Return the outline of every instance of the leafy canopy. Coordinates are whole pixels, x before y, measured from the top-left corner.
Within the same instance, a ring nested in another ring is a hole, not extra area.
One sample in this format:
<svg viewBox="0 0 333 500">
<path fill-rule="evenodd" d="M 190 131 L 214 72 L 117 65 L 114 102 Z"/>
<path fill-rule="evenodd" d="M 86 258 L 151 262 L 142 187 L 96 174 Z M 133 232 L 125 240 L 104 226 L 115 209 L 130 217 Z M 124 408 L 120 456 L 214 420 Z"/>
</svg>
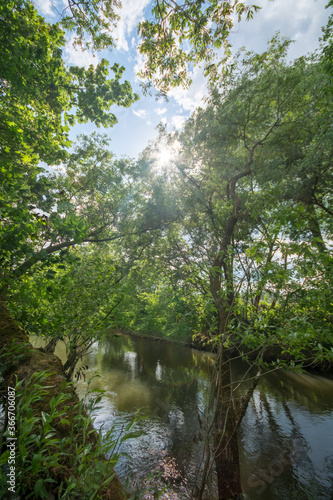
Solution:
<svg viewBox="0 0 333 500">
<path fill-rule="evenodd" d="M 74 42 L 78 46 L 100 50 L 114 47 L 114 40 L 112 34 L 112 30 L 119 19 L 119 15 L 117 11 L 121 6 L 120 0 L 67 0 L 67 5 L 61 13 L 61 25 L 66 29 L 75 33 Z M 87 41 L 87 34 L 89 38 Z"/>
<path fill-rule="evenodd" d="M 72 164 L 76 153 L 70 154 L 68 149 L 71 144 L 68 138 L 70 127 L 76 122 L 83 123 L 90 121 L 99 126 L 113 126 L 117 120 L 113 110 L 114 105 L 127 107 L 138 98 L 127 81 L 121 82 L 124 69 L 115 63 L 111 69 L 115 77 L 110 79 L 108 62 L 102 59 L 96 67 L 91 66 L 87 69 L 76 66 L 67 66 L 61 56 L 65 42 L 64 32 L 58 24 L 48 24 L 28 0 L 11 0 L 0 4 L 0 69 L 2 77 L 0 81 L 0 116 L 1 126 L 0 149 L 0 235 L 2 243 L 0 257 L 2 275 L 6 280 L 16 275 L 23 264 L 27 264 L 33 256 L 49 255 L 56 244 L 77 243 L 82 235 L 86 236 L 97 229 L 96 221 L 87 231 L 87 222 L 82 219 L 81 209 L 74 208 L 74 199 L 68 200 L 64 210 L 65 195 L 59 200 L 58 192 L 66 192 L 66 186 L 58 188 L 61 177 L 50 174 L 50 166 Z M 105 141 L 96 139 L 94 148 L 86 143 L 86 148 L 81 149 L 82 159 L 90 157 L 92 169 L 104 160 L 109 165 L 110 152 L 105 151 Z M 90 173 L 92 193 L 97 176 Z M 90 204 L 97 202 L 92 194 Z M 92 147 L 98 157 L 93 158 Z"/>
<path fill-rule="evenodd" d="M 157 0 L 153 2 L 152 19 L 146 19 L 139 24 L 138 30 L 143 40 L 139 47 L 140 53 L 146 56 L 144 69 L 140 72 L 140 76 L 148 81 L 148 87 L 152 84 L 163 93 L 179 85 L 188 86 L 190 82 L 189 69 L 199 63 L 203 63 L 206 75 L 214 76 L 216 68 L 216 57 L 222 47 L 229 49 L 228 36 L 233 26 L 233 16 L 239 19 L 244 15 L 250 20 L 259 7 L 255 5 L 246 6 L 244 1 L 236 0 L 232 2 L 213 0 L 206 2 L 202 0 L 186 0 L 182 3 L 172 0 Z"/>
</svg>

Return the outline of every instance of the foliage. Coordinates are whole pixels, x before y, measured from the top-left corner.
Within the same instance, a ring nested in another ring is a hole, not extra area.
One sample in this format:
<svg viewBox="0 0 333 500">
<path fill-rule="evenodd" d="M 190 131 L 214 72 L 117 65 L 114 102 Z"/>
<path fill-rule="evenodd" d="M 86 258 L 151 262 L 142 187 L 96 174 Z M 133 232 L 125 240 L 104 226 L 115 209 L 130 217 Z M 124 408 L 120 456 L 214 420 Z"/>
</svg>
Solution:
<svg viewBox="0 0 333 500">
<path fill-rule="evenodd" d="M 129 271 L 136 258 L 135 249 L 129 258 L 117 256 L 115 247 L 113 250 L 104 245 L 98 248 L 89 245 L 74 254 L 70 254 L 54 260 L 53 266 L 41 264 L 34 266 L 34 273 L 30 276 L 24 276 L 12 289 L 11 305 L 13 317 L 31 334 L 36 334 L 46 338 L 54 350 L 57 340 L 65 340 L 68 359 L 65 367 L 69 380 L 73 373 L 76 363 L 89 349 L 92 343 L 105 334 L 105 329 L 109 324 L 109 316 L 120 301 L 118 291 L 122 281 Z"/>
<path fill-rule="evenodd" d="M 112 79 L 105 59 L 88 69 L 66 65 L 61 57 L 65 39 L 60 25 L 47 23 L 28 0 L 11 0 L 0 5 L 0 63 L 2 74 L 0 85 L 0 236 L 1 292 L 7 291 L 13 316 L 31 332 L 49 336 L 51 340 L 66 338 L 69 358 L 65 367 L 70 378 L 77 361 L 107 326 L 185 340 L 194 335 L 220 349 L 216 398 L 216 465 L 230 447 L 258 378 L 237 410 L 232 401 L 228 347 L 264 351 L 257 357 L 260 365 L 265 351 L 272 348 L 271 366 L 315 365 L 333 366 L 332 257 L 333 217 L 332 137 L 330 92 L 332 20 L 325 26 L 323 52 L 287 63 L 288 40 L 275 35 L 262 55 L 242 50 L 227 67 L 216 63 L 216 55 L 227 47 L 233 15 L 251 17 L 258 7 L 226 2 L 186 0 L 184 4 L 159 0 L 153 3 L 153 18 L 140 23 L 141 51 L 147 58 L 142 76 L 153 82 L 162 93 L 179 84 L 187 85 L 192 67 L 204 61 L 211 88 L 204 107 L 195 111 L 180 133 L 168 134 L 161 128 L 159 141 L 147 148 L 138 162 L 113 159 L 107 138 L 99 135 L 83 136 L 71 150 L 68 136 L 71 125 L 90 121 L 107 127 L 117 123 L 111 105 L 129 106 L 136 98 L 128 82 L 120 82 L 125 69 L 114 63 Z M 18 382 L 19 494 L 44 498 L 53 488 L 59 497 L 95 496 L 101 484 L 107 485 L 108 467 L 117 461 L 116 445 L 134 436 L 129 423 L 124 437 L 115 440 L 112 428 L 104 444 L 92 445 L 92 429 L 81 406 L 76 406 L 72 424 L 66 417 L 67 394 L 51 398 L 49 413 L 37 411 L 39 400 L 47 396 L 47 374 L 35 374 L 24 387 Z M 117 17 L 118 1 L 69 0 L 60 20 L 64 28 L 75 32 L 77 45 L 104 48 L 113 44 L 110 30 Z M 155 150 L 177 144 L 171 166 L 160 172 Z M 55 421 L 70 430 L 64 438 L 54 433 Z M 98 458 L 112 448 L 109 465 Z M 238 471 L 238 453 L 229 470 Z"/>
<path fill-rule="evenodd" d="M 91 66 L 87 69 L 75 66 L 67 67 L 62 58 L 62 52 L 65 42 L 64 33 L 57 24 L 48 24 L 37 12 L 29 1 L 12 0 L 1 4 L 0 10 L 2 27 L 0 41 L 1 51 L 0 62 L 2 78 L 1 87 L 2 155 L 7 164 L 17 158 L 27 165 L 38 155 L 39 159 L 51 164 L 60 161 L 64 156 L 63 148 L 69 145 L 67 134 L 70 126 L 77 121 L 83 123 L 90 120 L 98 125 L 111 126 L 116 123 L 116 117 L 109 111 L 112 105 L 128 106 L 138 97 L 132 93 L 129 82 L 120 83 L 124 68 L 116 64 L 111 69 L 115 75 L 114 79 L 109 78 L 108 62 L 103 59 L 95 68 Z"/>
<path fill-rule="evenodd" d="M 333 56 L 333 17 L 332 12 L 329 17 L 327 25 L 323 29 L 323 40 L 324 44 L 323 53 L 323 59 L 324 67 L 332 78 L 333 70 L 333 62 L 332 64 Z M 332 8 L 333 4 L 332 0 L 330 0 L 325 8 Z"/>
<path fill-rule="evenodd" d="M 220 335 L 213 335 L 214 342 L 221 340 L 221 333 L 226 329 L 251 348 L 275 344 L 280 346 L 288 359 L 331 361 L 332 329 L 330 300 L 322 287 L 330 291 L 331 269 L 330 243 L 332 236 L 332 212 L 330 208 L 332 194 L 331 161 L 332 132 L 328 115 L 332 106 L 327 93 L 329 82 L 317 55 L 287 63 L 286 57 L 290 41 L 277 35 L 270 42 L 267 51 L 261 54 L 242 51 L 225 70 L 212 90 L 205 108 L 196 111 L 179 134 L 161 137 L 161 141 L 177 144 L 178 153 L 169 169 L 168 180 L 164 182 L 164 190 L 173 190 L 181 216 L 163 235 L 164 247 L 155 247 L 159 262 L 177 271 L 184 281 L 191 280 L 201 298 L 196 302 L 206 302 L 215 312 L 215 316 L 202 311 L 203 322 L 210 323 Z M 149 303 L 150 310 L 165 309 L 160 287 L 160 280 L 155 280 L 156 287 Z M 158 169 L 154 168 L 154 151 L 146 150 L 151 175 L 158 176 Z M 321 293 L 324 299 L 319 308 L 317 302 Z M 190 305 L 197 316 L 199 310 Z M 224 340 L 229 347 L 232 340 Z M 284 332 L 294 329 L 290 335 Z"/>
<path fill-rule="evenodd" d="M 121 297 L 122 299 L 117 308 L 113 312 L 109 320 L 109 326 L 114 330 L 130 331 L 136 333 L 170 338 L 187 342 L 191 340 L 193 333 L 201 330 L 201 298 L 192 285 L 189 278 L 183 276 L 170 266 L 169 270 L 162 257 L 159 263 L 152 264 L 148 254 L 145 260 L 143 259 L 133 268 L 116 293 L 116 297 Z"/>
<path fill-rule="evenodd" d="M 25 498 L 47 498 L 50 492 L 56 492 L 58 499 L 75 498 L 103 498 L 103 493 L 115 476 L 113 469 L 122 453 L 119 449 L 120 443 L 142 434 L 132 430 L 140 416 L 132 420 L 120 434 L 115 432 L 115 426 L 102 435 L 102 428 L 98 433 L 93 429 L 91 417 L 102 397 L 102 393 L 95 395 L 87 388 L 86 400 L 73 405 L 70 394 L 65 391 L 51 397 L 49 414 L 39 409 L 41 401 L 47 399 L 53 387 L 48 385 L 51 375 L 43 371 L 32 375 L 29 380 L 22 380 L 16 383 L 15 389 L 16 399 L 16 493 Z M 7 490 L 6 477 L 6 467 L 9 451 L 5 451 L 0 458 L 3 474 L 0 485 L 2 493 Z M 65 429 L 64 435 L 58 434 L 61 427 Z M 86 414 L 85 406 L 90 414 Z M 110 456 L 107 460 L 104 455 Z"/>
<path fill-rule="evenodd" d="M 128 196 L 130 185 L 125 175 L 123 162 L 114 161 L 108 148 L 106 138 L 93 135 L 89 138 L 82 136 L 81 141 L 64 162 L 61 171 L 51 174 L 39 169 L 39 177 L 27 178 L 27 183 L 17 189 L 16 179 L 13 183 L 13 190 L 6 193 L 1 230 L 3 243 L 1 251 L 2 271 L 2 278 L 5 282 L 26 273 L 36 262 L 52 260 L 52 253 L 62 251 L 61 257 L 68 248 L 84 241 L 112 240 L 118 238 L 120 225 L 125 225 L 125 212 L 130 209 L 130 201 L 124 204 L 124 197 Z"/>
<path fill-rule="evenodd" d="M 74 42 L 77 45 L 88 48 L 92 47 L 93 49 L 98 50 L 106 48 L 112 48 L 114 45 L 114 40 L 112 36 L 112 31 L 120 17 L 117 12 L 121 6 L 120 0 L 67 0 L 67 7 L 64 8 L 61 14 L 61 24 L 66 30 L 74 31 L 75 35 Z M 87 34 L 89 38 L 87 41 Z"/>
<path fill-rule="evenodd" d="M 163 93 L 167 93 L 168 89 L 181 85 L 187 86 L 190 82 L 189 68 L 201 62 L 205 63 L 205 73 L 212 76 L 215 72 L 216 57 L 219 49 L 223 47 L 228 48 L 228 36 L 233 26 L 233 17 L 240 19 L 244 14 L 249 20 L 259 8 L 255 5 L 246 6 L 244 2 L 237 0 L 233 2 L 221 2 L 214 0 L 207 2 L 192 0 L 187 0 L 182 4 L 176 1 L 156 0 L 153 4 L 151 20 L 146 19 L 139 24 L 139 33 L 143 39 L 139 47 L 140 53 L 146 56 L 145 68 L 139 73 L 141 77 L 148 80 L 152 79 L 154 86 Z"/>
<path fill-rule="evenodd" d="M 257 309 L 248 305 L 247 318 L 248 325 L 242 325 L 239 321 L 235 321 L 234 330 L 235 337 L 241 338 L 244 345 L 255 349 L 264 345 L 279 346 L 277 357 L 285 361 L 287 365 L 297 363 L 309 367 L 331 368 L 333 360 L 333 349 L 332 306 L 330 294 L 332 283 L 332 258 L 327 254 L 319 255 L 315 252 L 308 250 L 306 256 L 299 254 L 295 255 L 287 278 L 280 277 L 279 294 L 276 306 L 274 302 L 274 295 L 266 296 L 266 305 L 263 299 Z M 265 288 L 268 292 L 270 283 L 268 281 Z M 244 308 L 239 314 L 244 314 Z M 275 279 L 271 275 L 270 280 Z M 243 301 L 241 308 L 245 306 Z"/>
<path fill-rule="evenodd" d="M 0 158 L 0 227 L 2 246 L 0 257 L 3 285 L 18 272 L 18 268 L 30 258 L 30 263 L 52 253 L 50 243 L 64 243 L 64 235 L 73 221 L 72 233 L 79 240 L 78 234 L 85 224 L 72 217 L 64 222 L 64 206 L 57 196 L 60 179 L 50 173 L 54 166 L 62 162 L 73 171 L 73 157 L 80 151 L 87 161 L 90 154 L 90 165 L 93 170 L 93 140 L 86 139 L 86 152 L 81 145 L 71 155 L 67 149 L 71 144 L 68 138 L 69 127 L 76 122 L 82 123 L 93 121 L 96 125 L 111 126 L 116 123 L 116 117 L 110 110 L 112 105 L 128 106 L 137 99 L 128 82 L 120 82 L 124 69 L 116 64 L 111 69 L 114 73 L 114 78 L 109 78 L 108 63 L 103 59 L 95 68 L 91 66 L 87 69 L 75 66 L 67 67 L 62 58 L 62 49 L 65 42 L 64 33 L 57 24 L 48 24 L 28 1 L 11 0 L 0 5 L 0 20 L 2 27 L 0 38 L 0 62 L 2 78 L 0 83 L 1 147 Z M 96 139 L 94 147 L 103 149 L 95 159 L 96 164 L 110 159 L 111 155 L 102 139 Z M 49 214 L 53 211 L 57 214 L 52 222 L 55 233 L 46 228 Z M 44 245 L 48 245 L 48 250 L 40 253 Z M 58 231 L 60 223 L 64 223 L 62 231 Z M 43 238 L 47 234 L 50 239 Z M 57 212 L 57 202 L 60 208 Z M 94 177 L 90 174 L 89 180 Z"/>
</svg>

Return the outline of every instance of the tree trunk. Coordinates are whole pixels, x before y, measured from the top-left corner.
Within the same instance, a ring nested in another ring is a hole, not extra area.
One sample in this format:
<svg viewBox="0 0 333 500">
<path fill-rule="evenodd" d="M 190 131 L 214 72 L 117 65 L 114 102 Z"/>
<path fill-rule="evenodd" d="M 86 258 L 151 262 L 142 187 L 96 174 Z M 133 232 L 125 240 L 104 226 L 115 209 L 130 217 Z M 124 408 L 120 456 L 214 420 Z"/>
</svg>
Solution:
<svg viewBox="0 0 333 500">
<path fill-rule="evenodd" d="M 219 500 L 232 498 L 242 493 L 237 436 L 238 416 L 236 412 L 232 394 L 230 364 L 229 355 L 226 349 L 221 347 L 219 355 L 218 366 L 218 371 L 216 384 L 215 407 L 215 422 L 214 451 L 215 463 L 217 474 Z"/>
<path fill-rule="evenodd" d="M 231 385 L 230 359 L 229 354 L 224 345 L 228 338 L 228 326 L 233 315 L 234 299 L 234 277 L 232 252 L 230 252 L 234 229 L 239 219 L 241 204 L 241 200 L 236 192 L 237 183 L 240 179 L 250 175 L 256 144 L 250 151 L 249 159 L 242 172 L 235 175 L 230 181 L 227 188 L 227 196 L 232 199 L 232 210 L 226 222 L 220 244 L 219 250 L 215 256 L 210 274 L 210 289 L 219 315 L 219 329 L 220 349 L 218 362 L 215 392 L 214 424 L 215 428 L 214 439 L 214 459 L 217 473 L 218 491 L 219 499 L 229 499 L 242 494 L 238 448 L 237 431 L 239 420 L 234 403 Z"/>
<path fill-rule="evenodd" d="M 325 243 L 323 239 L 321 230 L 315 208 L 313 204 L 307 204 L 306 207 L 306 211 L 308 222 L 309 228 L 312 234 L 313 238 L 313 243 L 321 254 L 327 252 L 327 249 Z"/>
<path fill-rule="evenodd" d="M 66 373 L 66 377 L 69 382 L 72 378 L 75 368 L 76 365 L 79 359 L 76 348 L 72 348 L 69 352 L 67 360 L 65 364 L 64 365 L 64 370 Z"/>
<path fill-rule="evenodd" d="M 58 337 L 53 337 L 48 344 L 44 347 L 44 351 L 50 353 L 54 353 L 57 343 L 60 338 L 60 337 L 56 336 Z"/>
</svg>

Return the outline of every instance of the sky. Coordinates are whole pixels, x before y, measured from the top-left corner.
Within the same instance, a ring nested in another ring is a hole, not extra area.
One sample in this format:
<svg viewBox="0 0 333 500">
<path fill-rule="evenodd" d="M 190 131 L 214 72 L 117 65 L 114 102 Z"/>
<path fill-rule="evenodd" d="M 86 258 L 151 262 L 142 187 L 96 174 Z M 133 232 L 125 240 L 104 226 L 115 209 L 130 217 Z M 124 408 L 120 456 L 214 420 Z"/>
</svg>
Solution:
<svg viewBox="0 0 333 500">
<path fill-rule="evenodd" d="M 110 65 L 116 62 L 126 67 L 124 78 L 130 82 L 135 92 L 139 94 L 140 100 L 129 108 L 115 107 L 114 111 L 119 122 L 112 128 L 108 129 L 99 128 L 99 132 L 107 134 L 111 139 L 111 148 L 115 155 L 136 158 L 157 134 L 156 126 L 160 123 L 167 125 L 168 129 L 180 129 L 193 110 L 203 104 L 202 99 L 207 93 L 206 81 L 199 66 L 194 69 L 192 77 L 193 83 L 188 90 L 178 88 L 170 92 L 167 103 L 164 99 L 157 101 L 154 96 L 144 97 L 136 74 L 142 60 L 137 50 L 138 40 L 136 26 L 149 12 L 150 0 L 122 0 L 121 19 L 114 33 L 118 47 L 111 52 L 104 51 L 96 56 L 87 51 L 83 52 L 74 49 L 69 35 L 63 56 L 67 63 L 86 66 L 97 63 L 102 57 L 110 61 Z M 257 0 L 253 3 L 262 7 L 252 20 L 236 23 L 230 38 L 234 53 L 241 47 L 260 52 L 266 49 L 267 42 L 278 31 L 296 42 L 292 44 L 289 54 L 290 60 L 314 51 L 319 45 L 318 40 L 322 33 L 321 27 L 326 24 L 330 11 L 324 8 L 328 0 Z M 50 22 L 56 22 L 60 17 L 53 7 L 54 3 L 61 12 L 61 4 L 65 4 L 67 0 L 33 0 L 36 7 Z M 92 125 L 77 125 L 72 129 L 71 136 L 72 140 L 80 133 L 88 134 L 98 129 Z"/>
</svg>

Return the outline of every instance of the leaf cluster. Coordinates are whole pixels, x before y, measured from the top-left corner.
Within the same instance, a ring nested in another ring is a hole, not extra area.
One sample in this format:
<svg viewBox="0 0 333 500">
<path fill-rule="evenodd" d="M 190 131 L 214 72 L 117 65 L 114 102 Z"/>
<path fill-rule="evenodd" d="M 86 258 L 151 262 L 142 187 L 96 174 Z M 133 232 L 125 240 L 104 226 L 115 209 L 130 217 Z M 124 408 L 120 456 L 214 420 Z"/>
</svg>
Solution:
<svg viewBox="0 0 333 500">
<path fill-rule="evenodd" d="M 151 80 L 156 88 L 165 94 L 170 89 L 179 85 L 188 86 L 191 82 L 189 68 L 199 63 L 203 62 L 205 66 L 205 73 L 213 77 L 215 71 L 216 55 L 221 47 L 229 48 L 228 36 L 233 26 L 233 15 L 240 19 L 243 15 L 249 20 L 260 7 L 254 5 L 246 6 L 244 2 L 237 0 L 233 3 L 214 0 L 207 2 L 200 0 L 186 0 L 182 3 L 172 0 L 157 0 L 153 2 L 152 13 L 152 19 L 142 21 L 138 27 L 138 31 L 143 39 L 139 47 L 140 53 L 146 56 L 145 66 L 139 75 L 145 80 Z"/>
</svg>

